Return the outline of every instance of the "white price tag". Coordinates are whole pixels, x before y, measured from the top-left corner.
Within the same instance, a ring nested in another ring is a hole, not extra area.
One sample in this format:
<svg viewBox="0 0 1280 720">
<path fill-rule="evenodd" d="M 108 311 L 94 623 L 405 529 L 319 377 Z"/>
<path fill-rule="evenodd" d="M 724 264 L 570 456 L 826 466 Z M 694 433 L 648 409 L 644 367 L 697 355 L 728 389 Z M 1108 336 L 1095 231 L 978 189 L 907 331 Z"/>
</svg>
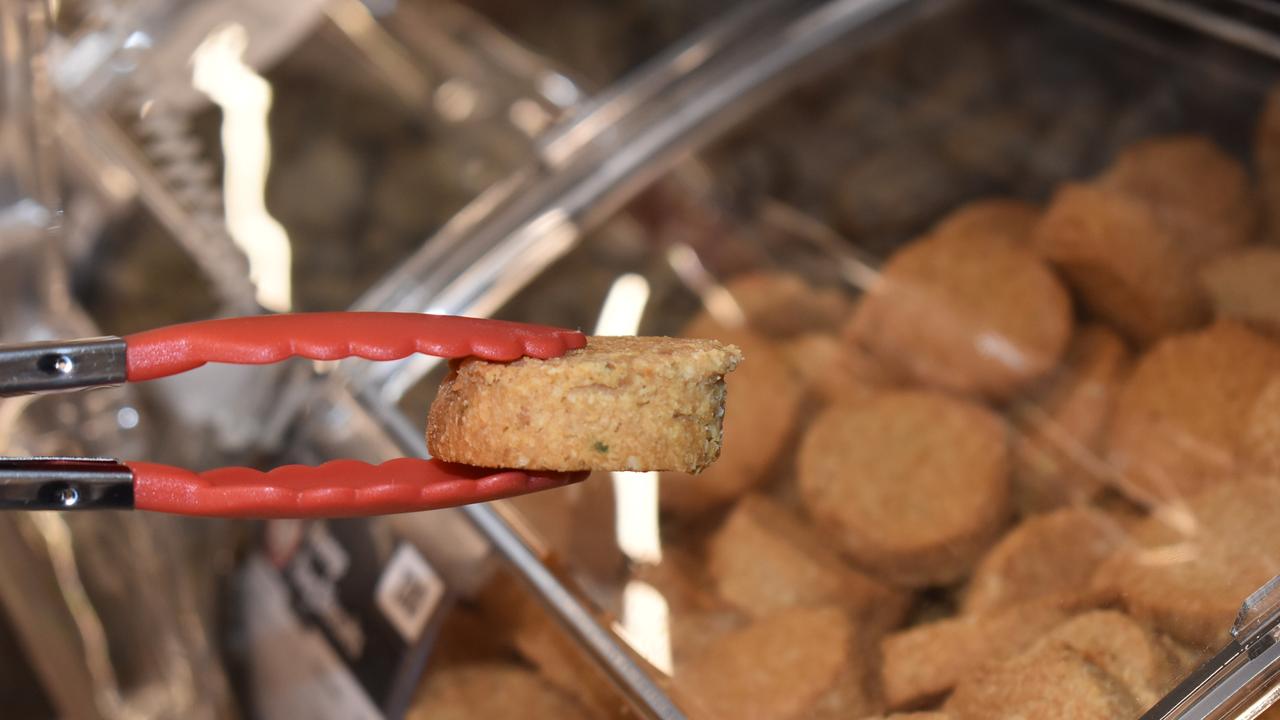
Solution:
<svg viewBox="0 0 1280 720">
<path fill-rule="evenodd" d="M 378 582 L 375 594 L 377 607 L 401 636 L 406 643 L 413 644 L 419 639 L 444 595 L 444 585 L 440 577 L 413 546 L 403 542 L 396 550 Z"/>
</svg>

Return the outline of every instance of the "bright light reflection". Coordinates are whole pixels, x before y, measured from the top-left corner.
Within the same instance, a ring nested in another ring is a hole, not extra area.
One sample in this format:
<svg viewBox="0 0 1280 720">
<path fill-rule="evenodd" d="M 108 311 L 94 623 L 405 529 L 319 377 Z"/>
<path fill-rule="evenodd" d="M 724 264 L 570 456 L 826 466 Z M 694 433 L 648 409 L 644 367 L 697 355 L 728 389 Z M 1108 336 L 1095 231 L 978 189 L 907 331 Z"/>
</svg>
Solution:
<svg viewBox="0 0 1280 720">
<path fill-rule="evenodd" d="M 611 476 L 615 499 L 616 525 L 616 540 L 621 551 L 634 563 L 658 564 L 662 560 L 658 505 L 658 474 L 654 472 L 637 473 L 613 472 Z M 619 634 L 643 657 L 662 672 L 670 674 L 672 670 L 668 605 L 660 591 L 645 583 L 632 579 L 624 589 L 621 615 L 618 625 Z M 628 273 L 615 280 L 604 302 L 596 328 L 596 334 L 606 336 L 629 336 L 638 331 L 650 294 L 650 286 L 643 276 Z"/>
<path fill-rule="evenodd" d="M 724 327 L 733 328 L 743 327 L 746 323 L 745 313 L 729 291 L 710 275 L 693 249 L 686 244 L 672 244 L 667 251 L 668 263 L 689 288 L 699 295 L 703 305 L 716 323 Z"/>
<path fill-rule="evenodd" d="M 670 641 L 669 607 L 661 592 L 646 583 L 636 580 L 630 580 L 623 591 L 622 620 L 614 628 L 636 652 L 661 672 L 670 676 L 674 670 Z"/>
<path fill-rule="evenodd" d="M 268 212 L 265 203 L 265 189 L 270 160 L 270 142 L 267 120 L 272 100 L 271 86 L 241 60 L 248 40 L 245 27 L 231 23 L 212 32 L 193 53 L 193 84 L 223 109 L 222 142 L 225 159 L 224 178 L 225 213 L 229 234 L 248 257 L 251 277 L 256 284 L 258 303 L 268 310 L 287 311 L 291 304 L 291 245 L 286 231 Z"/>
</svg>

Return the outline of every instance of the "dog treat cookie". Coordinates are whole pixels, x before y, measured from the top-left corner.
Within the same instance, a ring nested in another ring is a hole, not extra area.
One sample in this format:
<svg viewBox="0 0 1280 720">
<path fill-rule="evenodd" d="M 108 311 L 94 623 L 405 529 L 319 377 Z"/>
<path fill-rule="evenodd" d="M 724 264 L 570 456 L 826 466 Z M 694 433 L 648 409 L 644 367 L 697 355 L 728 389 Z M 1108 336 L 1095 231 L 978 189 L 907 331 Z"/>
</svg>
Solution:
<svg viewBox="0 0 1280 720">
<path fill-rule="evenodd" d="M 634 580 L 648 585 L 660 593 L 667 606 L 672 657 L 678 672 L 686 661 L 700 654 L 714 641 L 746 624 L 748 618 L 716 595 L 714 585 L 703 564 L 689 552 L 678 546 L 663 548 L 662 562 L 637 566 L 631 575 Z"/>
<path fill-rule="evenodd" d="M 1056 627 L 1040 642 L 1062 645 L 1078 652 L 1088 661 L 1102 669 L 1120 682 L 1142 707 L 1150 707 L 1171 689 L 1176 679 L 1175 659 L 1152 632 L 1121 612 L 1110 610 L 1099 610 L 1080 615 Z"/>
<path fill-rule="evenodd" d="M 1112 331 L 1100 325 L 1086 325 L 1077 330 L 1062 365 L 1033 392 L 1013 405 L 1010 413 L 1014 428 L 1013 459 L 1013 492 L 1015 506 L 1024 513 L 1041 511 L 1068 504 L 1088 502 L 1107 484 L 1108 469 L 1102 454 L 1106 428 L 1123 375 L 1129 365 L 1129 354 L 1120 338 Z"/>
<path fill-rule="evenodd" d="M 860 402 L 883 390 L 904 383 L 889 368 L 857 343 L 842 341 L 831 335 L 811 333 L 792 338 L 782 346 L 782 351 L 793 370 L 802 381 L 812 396 L 823 403 L 843 402 L 848 403 Z"/>
<path fill-rule="evenodd" d="M 865 718 L 862 720 L 949 720 L 950 716 L 941 712 L 909 712 L 907 713 L 894 713 L 889 715 L 877 716 Z"/>
<path fill-rule="evenodd" d="M 996 234 L 967 236 L 933 235 L 913 242 L 892 256 L 855 312 L 848 333 L 878 356 L 921 382 L 952 391 L 1004 398 L 1047 372 L 1058 363 L 1071 334 L 1071 305 L 1066 291 L 1051 270 L 1027 245 Z"/>
<path fill-rule="evenodd" d="M 1258 211 L 1245 168 L 1204 136 L 1176 135 L 1140 141 L 1121 152 L 1098 182 L 1101 186 L 1145 202 L 1153 210 L 1158 221 L 1173 235 L 1180 251 L 1196 264 L 1225 251 L 1253 240 L 1258 228 Z"/>
<path fill-rule="evenodd" d="M 850 309 L 850 300 L 837 288 L 815 288 L 798 275 L 785 272 L 755 272 L 737 276 L 725 282 L 723 286 L 741 311 L 750 330 L 768 337 L 784 338 L 809 332 L 834 332 L 842 325 Z"/>
<path fill-rule="evenodd" d="M 678 470 L 696 473 L 715 461 L 720 451 L 725 394 L 724 376 L 742 359 L 739 349 L 713 341 L 667 338 L 592 337 L 586 348 L 549 360 L 522 359 L 509 363 L 494 363 L 471 359 L 463 360 L 442 384 L 430 412 L 427 437 L 431 455 L 446 461 L 486 467 L 504 467 L 549 470 Z"/>
<path fill-rule="evenodd" d="M 846 608 L 856 623 L 875 632 L 887 631 L 902 621 L 909 603 L 908 596 L 850 568 L 822 538 L 784 508 L 763 496 L 753 495 L 740 500 L 708 545 L 708 569 L 721 596 L 731 604 L 754 616 L 763 616 L 789 607 L 832 605 Z"/>
<path fill-rule="evenodd" d="M 855 680 L 861 658 L 852 652 L 854 630 L 846 614 L 838 608 L 795 608 L 763 618 L 712 643 L 702 655 L 689 662 L 673 676 L 675 696 L 691 719 L 748 718 L 759 720 L 797 720 L 813 717 L 813 709 L 840 684 Z M 844 708 L 845 718 L 877 712 L 864 694 L 859 707 L 851 705 Z M 852 688 L 842 687 L 841 693 L 848 693 Z"/>
<path fill-rule="evenodd" d="M 1009 504 L 1007 427 L 1001 418 L 982 407 L 936 392 L 889 392 L 856 406 L 832 406 L 817 417 L 804 437 L 798 456 L 798 480 L 801 496 L 810 515 L 827 528 L 856 563 L 893 583 L 913 587 L 950 583 L 964 576 L 1002 528 Z"/>
<path fill-rule="evenodd" d="M 1280 375 L 1268 381 L 1253 403 L 1249 413 L 1240 444 L 1240 453 L 1244 462 L 1249 470 L 1274 478 L 1280 478 Z"/>
<path fill-rule="evenodd" d="M 1004 536 L 979 563 L 970 580 L 963 603 L 965 613 L 986 613 L 1034 600 L 1072 602 L 1088 592 L 1089 584 L 1100 565 L 1118 549 L 1124 540 L 1124 530 L 1106 514 L 1097 510 L 1082 507 L 1064 509 L 1029 518 Z"/>
<path fill-rule="evenodd" d="M 1280 247 L 1251 247 L 1220 255 L 1200 270 L 1199 276 L 1217 318 L 1243 322 L 1258 330 L 1275 336 L 1280 335 Z"/>
<path fill-rule="evenodd" d="M 1160 224 L 1150 206 L 1125 194 L 1082 184 L 1066 184 L 1058 190 L 1035 231 L 1035 247 L 1061 270 L 1086 306 L 1096 315 L 1108 321 L 1139 343 L 1148 344 L 1164 334 L 1196 326 L 1208 318 L 1207 305 L 1194 275 L 1194 265 L 1180 249 L 1174 236 Z"/>
<path fill-rule="evenodd" d="M 1110 433 L 1109 460 L 1123 476 L 1123 489 L 1141 502 L 1159 502 L 1184 498 L 1237 474 L 1239 467 L 1235 452 L 1256 398 L 1270 379 L 1280 372 L 1280 347 L 1236 323 L 1219 323 L 1203 331 L 1170 337 L 1157 344 L 1138 361 L 1118 397 Z"/>
<path fill-rule="evenodd" d="M 948 235 L 962 237 L 970 237 L 976 235 L 997 235 L 1027 246 L 1031 242 L 1032 234 L 1040 216 L 1040 209 L 1030 203 L 1010 198 L 990 198 L 971 202 L 948 214 L 930 231 L 930 235 Z"/>
<path fill-rule="evenodd" d="M 735 499 L 761 483 L 791 439 L 803 396 L 802 386 L 772 345 L 758 336 L 739 330 L 692 327 L 691 331 L 704 332 L 732 340 L 748 359 L 732 374 L 725 378 L 733 409 L 725 417 L 723 435 L 724 443 L 719 460 L 700 474 L 692 476 L 681 473 L 664 473 L 661 482 L 660 502 L 668 509 L 686 512 L 698 512 Z"/>
<path fill-rule="evenodd" d="M 538 720 L 586 720 L 589 716 L 571 699 L 548 685 L 532 672 L 508 664 L 470 664 L 431 672 L 407 716 L 408 720 L 479 720 L 485 718 L 516 717 Z"/>
<path fill-rule="evenodd" d="M 1248 478 L 1217 485 L 1189 499 L 1183 512 L 1156 513 L 1133 533 L 1133 547 L 1120 552 L 1100 569 L 1096 583 L 1114 586 L 1129 613 L 1175 638 L 1196 647 L 1216 647 L 1226 640 L 1240 602 L 1276 574 L 1275 560 L 1280 554 L 1280 486 L 1271 478 Z"/>
<path fill-rule="evenodd" d="M 1264 210 L 1269 240 L 1273 243 L 1280 242 L 1280 86 L 1273 88 L 1268 95 L 1255 135 L 1254 151 L 1259 183 L 1259 192 Z"/>
<path fill-rule="evenodd" d="M 1028 652 L 974 674 L 959 685 L 943 708 L 955 720 L 986 720 L 990 718 L 1035 718 L 1039 720 L 1112 720 L 1138 717 L 1145 708 L 1131 695 L 1120 681 L 1073 649 L 1057 644 L 1043 644 Z"/>
<path fill-rule="evenodd" d="M 1009 608 L 986 615 L 962 616 L 928 623 L 889 635 L 881 643 L 882 658 L 881 675 L 886 704 L 894 710 L 924 706 L 941 697 L 963 679 L 985 665 L 1009 658 L 1022 651 L 1069 617 L 1068 611 L 1046 603 L 1034 603 Z"/>
</svg>

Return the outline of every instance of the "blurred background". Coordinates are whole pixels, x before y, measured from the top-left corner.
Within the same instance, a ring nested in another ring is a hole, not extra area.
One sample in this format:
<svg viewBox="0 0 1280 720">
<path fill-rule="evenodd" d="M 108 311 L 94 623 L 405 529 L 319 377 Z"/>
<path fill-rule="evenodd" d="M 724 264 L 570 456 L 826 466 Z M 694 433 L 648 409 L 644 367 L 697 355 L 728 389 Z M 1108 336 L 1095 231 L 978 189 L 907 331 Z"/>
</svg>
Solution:
<svg viewBox="0 0 1280 720">
<path fill-rule="evenodd" d="M 0 341 L 119 335 L 176 322 L 252 313 L 356 309 L 454 313 L 550 323 L 610 334 L 674 334 L 712 298 L 720 280 L 746 271 L 783 269 L 826 287 L 844 286 L 963 201 L 998 194 L 1042 203 L 1060 182 L 1096 174 L 1126 145 L 1156 133 L 1195 131 L 1247 159 L 1266 94 L 1280 74 L 1280 8 L 1265 0 L 1062 2 L 1047 0 L 744 0 L 521 3 L 505 0 L 11 0 L 0 4 Z M 570 717 L 716 717 L 681 700 L 669 682 L 684 639 L 742 623 L 700 596 L 707 590 L 677 567 L 711 521 L 659 518 L 656 478 L 597 478 L 581 486 L 482 507 L 351 522 L 217 522 L 121 512 L 0 514 L 0 704 L 11 718 L 227 718 Z M 0 451 L 5 455 L 82 455 L 146 459 L 196 468 L 425 454 L 424 417 L 443 368 L 421 359 L 390 363 L 288 363 L 264 368 L 212 367 L 136 387 L 0 400 Z M 704 608 L 682 629 L 675 607 Z M 478 694 L 491 704 L 445 712 Z M 429 686 L 431 674 L 449 671 L 449 685 Z"/>
</svg>

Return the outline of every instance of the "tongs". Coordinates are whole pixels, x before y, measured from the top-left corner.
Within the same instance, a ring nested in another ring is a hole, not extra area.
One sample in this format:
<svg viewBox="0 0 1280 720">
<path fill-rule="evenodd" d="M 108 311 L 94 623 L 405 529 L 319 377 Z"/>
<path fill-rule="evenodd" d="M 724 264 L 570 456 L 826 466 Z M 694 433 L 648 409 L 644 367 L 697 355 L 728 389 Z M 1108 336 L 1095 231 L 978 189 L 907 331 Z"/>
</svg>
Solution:
<svg viewBox="0 0 1280 720">
<path fill-rule="evenodd" d="M 0 459 L 0 509 L 135 509 L 185 515 L 229 517 L 347 517 L 427 510 L 493 500 L 557 487 L 585 479 L 587 474 L 486 469 L 417 458 L 399 458 L 377 465 L 341 459 L 316 466 L 289 465 L 266 471 L 234 466 L 200 472 L 159 464 L 103 458 L 33 457 Z M 0 346 L 0 397 L 139 382 L 183 373 L 208 363 L 269 364 L 295 357 L 324 361 L 356 357 L 374 361 L 393 361 L 418 353 L 452 360 L 467 357 L 504 362 L 526 357 L 548 359 L 587 344 L 582 333 L 558 328 L 490 320 L 421 314 L 341 312 L 273 315 L 212 320 L 176 325 L 125 336 Z"/>
</svg>

